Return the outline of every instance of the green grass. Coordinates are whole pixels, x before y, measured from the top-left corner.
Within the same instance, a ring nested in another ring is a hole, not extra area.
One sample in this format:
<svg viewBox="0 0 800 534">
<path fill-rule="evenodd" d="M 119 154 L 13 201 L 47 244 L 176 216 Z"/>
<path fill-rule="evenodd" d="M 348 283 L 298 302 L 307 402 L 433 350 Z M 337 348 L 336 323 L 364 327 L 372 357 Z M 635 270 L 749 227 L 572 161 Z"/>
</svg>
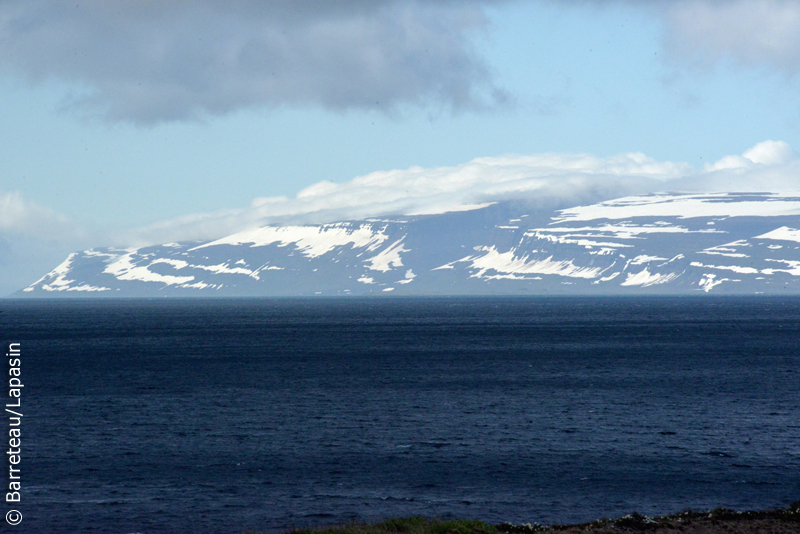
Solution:
<svg viewBox="0 0 800 534">
<path fill-rule="evenodd" d="M 544 526 L 537 523 L 532 524 L 514 525 L 509 523 L 501 524 L 496 527 L 501 534 L 524 534 L 545 532 L 554 534 L 566 530 L 577 530 L 587 532 L 619 531 L 632 532 L 644 532 L 658 529 L 702 523 L 739 522 L 767 520 L 772 520 L 787 524 L 796 524 L 800 532 L 800 501 L 792 503 L 788 508 L 783 509 L 756 511 L 737 511 L 721 508 L 703 512 L 699 511 L 689 510 L 670 515 L 649 517 L 635 512 L 616 519 L 601 519 L 578 525 L 560 525 Z"/>
<path fill-rule="evenodd" d="M 308 529 L 297 529 L 291 530 L 286 534 L 499 534 L 497 527 L 475 520 L 454 520 L 430 519 L 419 516 L 400 518 L 392 518 L 376 523 L 366 523 L 356 522 L 340 525 Z"/>
<path fill-rule="evenodd" d="M 703 512 L 690 510 L 671 515 L 650 517 L 634 513 L 615 519 L 602 519 L 579 525 L 558 525 L 544 526 L 537 523 L 517 525 L 506 523 L 498 525 L 492 525 L 476 520 L 456 520 L 430 519 L 419 516 L 389 519 L 375 523 L 352 522 L 347 524 L 315 528 L 290 530 L 283 534 L 531 534 L 542 533 L 557 534 L 562 531 L 593 532 L 644 532 L 664 528 L 680 528 L 703 523 L 718 524 L 722 522 L 741 522 L 771 520 L 786 525 L 793 524 L 791 532 L 800 532 L 800 501 L 785 509 L 739 512 L 722 508 Z"/>
</svg>

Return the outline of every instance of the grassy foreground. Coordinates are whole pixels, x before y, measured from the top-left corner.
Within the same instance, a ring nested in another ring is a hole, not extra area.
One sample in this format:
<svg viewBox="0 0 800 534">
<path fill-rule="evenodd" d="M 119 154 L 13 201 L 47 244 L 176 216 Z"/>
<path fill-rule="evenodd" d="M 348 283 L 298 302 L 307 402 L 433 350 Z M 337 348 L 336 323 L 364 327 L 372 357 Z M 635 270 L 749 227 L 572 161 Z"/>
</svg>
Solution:
<svg viewBox="0 0 800 534">
<path fill-rule="evenodd" d="M 687 511 L 667 516 L 649 517 L 634 513 L 617 519 L 603 519 L 584 524 L 543 526 L 538 524 L 513 525 L 509 524 L 492 525 L 476 520 L 447 520 L 418 517 L 396 518 L 374 523 L 355 523 L 311 529 L 295 529 L 286 534 L 536 534 L 540 533 L 555 534 L 618 534 L 622 532 L 646 532 L 653 534 L 683 533 L 688 534 L 800 534 L 800 501 L 785 509 L 761 511 L 739 512 L 720 508 L 707 512 Z"/>
</svg>

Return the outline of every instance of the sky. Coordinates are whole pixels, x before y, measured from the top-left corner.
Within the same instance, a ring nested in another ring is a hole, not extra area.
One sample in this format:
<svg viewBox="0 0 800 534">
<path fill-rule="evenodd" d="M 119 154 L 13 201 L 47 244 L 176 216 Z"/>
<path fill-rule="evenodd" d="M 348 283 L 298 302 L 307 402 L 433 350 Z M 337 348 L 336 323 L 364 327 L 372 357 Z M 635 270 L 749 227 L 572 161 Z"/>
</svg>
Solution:
<svg viewBox="0 0 800 534">
<path fill-rule="evenodd" d="M 6 0 L 0 10 L 0 296 L 28 285 L 59 264 L 70 252 L 95 247 L 131 247 L 183 240 L 211 239 L 259 225 L 289 221 L 311 223 L 392 214 L 435 213 L 511 198 L 523 198 L 544 209 L 655 191 L 800 191 L 800 0 L 527 0 L 245 1 L 199 0 L 184 2 Z"/>
</svg>

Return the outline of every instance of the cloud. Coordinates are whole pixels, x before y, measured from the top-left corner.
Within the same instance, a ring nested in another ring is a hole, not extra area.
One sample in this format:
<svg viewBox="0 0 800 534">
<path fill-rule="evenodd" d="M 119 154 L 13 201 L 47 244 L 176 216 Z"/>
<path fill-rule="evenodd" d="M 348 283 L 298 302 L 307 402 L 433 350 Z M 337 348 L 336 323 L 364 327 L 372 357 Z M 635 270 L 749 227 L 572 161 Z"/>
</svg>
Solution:
<svg viewBox="0 0 800 534">
<path fill-rule="evenodd" d="M 527 156 L 513 155 L 490 158 L 479 158 L 458 166 L 430 168 L 412 167 L 408 169 L 374 172 L 340 184 L 324 181 L 305 188 L 293 198 L 283 197 L 256 198 L 247 208 L 186 216 L 164 221 L 134 230 L 123 237 L 124 244 L 143 245 L 171 241 L 212 239 L 247 228 L 270 223 L 314 223 L 371 217 L 441 213 L 501 200 L 520 200 L 548 207 L 612 198 L 634 192 L 647 192 L 661 184 L 684 176 L 692 170 L 689 165 L 655 161 L 638 152 L 607 158 L 600 158 L 588 155 L 546 154 Z"/>
<path fill-rule="evenodd" d="M 686 163 L 660 162 L 638 152 L 603 158 L 582 154 L 512 155 L 488 158 L 479 158 L 458 166 L 429 168 L 413 167 L 408 169 L 374 172 L 340 184 L 323 181 L 305 188 L 294 197 L 271 197 L 254 199 L 249 207 L 174 218 L 132 230 L 121 236 L 119 245 L 141 246 L 174 241 L 215 239 L 239 231 L 271 223 L 319 223 L 353 219 L 439 213 L 466 209 L 499 201 L 521 201 L 547 209 L 585 204 L 636 194 L 670 191 L 703 192 L 763 191 L 772 192 L 800 192 L 800 157 L 783 141 L 765 141 L 737 156 L 727 156 L 701 170 Z"/>
<path fill-rule="evenodd" d="M 85 231 L 67 218 L 49 208 L 41 206 L 25 199 L 19 191 L 0 192 L 0 235 L 4 234 L 10 236 L 26 237 L 50 241 L 72 241 L 83 239 L 86 235 Z"/>
<path fill-rule="evenodd" d="M 257 197 L 246 207 L 185 215 L 126 230 L 83 228 L 65 216 L 24 198 L 20 191 L 0 192 L 0 266 L 10 254 L 2 249 L 4 241 L 13 242 L 15 250 L 25 250 L 31 246 L 74 250 L 88 246 L 143 246 L 179 241 L 210 240 L 268 224 L 309 224 L 378 217 L 396 217 L 442 213 L 469 209 L 501 201 L 525 202 L 533 208 L 552 209 L 571 207 L 632 195 L 660 192 L 800 192 L 800 156 L 786 142 L 767 140 L 737 155 L 726 156 L 698 170 L 686 163 L 655 160 L 641 153 L 629 153 L 604 158 L 585 154 L 557 154 L 513 155 L 479 158 L 457 166 L 426 168 L 419 167 L 375 172 L 341 183 L 322 181 L 305 188 L 292 197 Z"/>
<path fill-rule="evenodd" d="M 229 113 L 240 109 L 264 106 L 315 105 L 334 110 L 375 109 L 392 112 L 403 106 L 445 106 L 459 111 L 500 105 L 508 96 L 493 83 L 489 69 L 474 52 L 471 37 L 487 28 L 489 22 L 481 7 L 490 0 L 390 0 L 384 1 L 278 0 L 259 2 L 208 0 L 173 2 L 10 0 L 0 3 L 0 64 L 34 82 L 58 79 L 83 88 L 67 105 L 109 119 L 146 125 Z"/>
<path fill-rule="evenodd" d="M 740 156 L 726 156 L 714 163 L 704 167 L 703 171 L 680 179 L 673 184 L 676 189 L 687 191 L 718 192 L 800 192 L 800 157 L 786 142 L 769 140 L 760 143 L 747 150 Z"/>
<path fill-rule="evenodd" d="M 788 144 L 782 141 L 773 141 L 769 140 L 760 143 L 744 152 L 741 156 L 735 155 L 727 156 L 712 164 L 706 165 L 705 170 L 710 172 L 729 169 L 753 168 L 756 164 L 772 166 L 785 164 L 797 159 L 798 155 L 791 148 Z"/>
<path fill-rule="evenodd" d="M 43 243 L 72 250 L 87 246 L 144 246 L 178 241 L 211 240 L 254 227 L 280 223 L 309 224 L 377 217 L 395 217 L 441 213 L 469 209 L 499 201 L 523 201 L 534 208 L 551 209 L 584 205 L 629 195 L 669 191 L 700 192 L 800 192 L 800 157 L 786 142 L 769 140 L 757 144 L 740 155 L 727 156 L 699 170 L 686 163 L 655 160 L 641 153 L 629 153 L 604 158 L 585 154 L 537 154 L 479 158 L 457 166 L 426 168 L 419 167 L 375 172 L 341 183 L 322 181 L 305 188 L 293 196 L 255 198 L 247 207 L 181 216 L 126 230 L 82 228 L 63 215 L 28 200 L 18 191 L 0 192 L 0 241 L 11 239 L 18 251 L 25 248 L 22 244 Z M 5 255 L 0 249 L 0 263 Z"/>
<path fill-rule="evenodd" d="M 48 208 L 27 200 L 19 191 L 0 191 L 0 298 L 29 284 L 44 274 L 54 265 L 63 260 L 66 254 L 82 247 L 90 246 L 98 241 L 98 236 L 92 235 L 66 217 Z"/>
<path fill-rule="evenodd" d="M 771 66 L 792 76 L 800 72 L 800 0 L 575 0 L 574 5 L 591 5 L 602 8 L 621 5 L 643 10 L 661 19 L 664 23 L 664 45 L 676 60 L 689 62 L 696 66 L 710 66 L 722 60 L 731 60 L 747 67 Z M 565 3 L 548 0 L 556 5 Z"/>
<path fill-rule="evenodd" d="M 747 67 L 771 66 L 792 75 L 800 73 L 800 0 L 677 0 L 666 2 L 656 2 L 661 7 L 667 27 L 667 46 L 673 53 L 692 60 L 707 63 L 731 59 Z"/>
<path fill-rule="evenodd" d="M 493 109 L 514 99 L 495 83 L 491 68 L 476 54 L 474 39 L 491 28 L 484 7 L 512 2 L 508 0 L 322 0 L 253 2 L 240 0 L 193 0 L 189 2 L 135 2 L 127 0 L 56 2 L 49 0 L 7 0 L 0 3 L 0 66 L 35 83 L 56 80 L 70 84 L 74 92 L 63 105 L 82 114 L 143 125 L 198 119 L 259 107 L 318 106 L 331 110 L 370 109 L 393 114 L 410 106 L 462 110 Z M 800 0 L 582 0 L 573 4 L 646 6 L 665 21 L 665 44 L 675 57 L 705 64 L 729 58 L 748 66 L 770 65 L 794 75 L 800 71 Z M 546 111 L 560 102 L 543 102 Z"/>
</svg>

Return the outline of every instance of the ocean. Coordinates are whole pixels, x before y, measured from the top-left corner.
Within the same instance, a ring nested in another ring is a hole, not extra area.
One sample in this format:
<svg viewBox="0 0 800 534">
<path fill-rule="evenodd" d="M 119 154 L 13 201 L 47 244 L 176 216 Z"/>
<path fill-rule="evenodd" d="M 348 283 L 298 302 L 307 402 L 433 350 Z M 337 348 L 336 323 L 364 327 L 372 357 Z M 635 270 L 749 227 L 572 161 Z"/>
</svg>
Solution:
<svg viewBox="0 0 800 534">
<path fill-rule="evenodd" d="M 719 507 L 750 509 L 781 507 L 800 499 L 800 298 L 702 298 L 478 298 L 42 300 L 0 300 L 0 332 L 5 343 L 19 343 L 22 396 L 16 399 L 21 417 L 20 502 L 3 504 L 20 512 L 23 521 L 8 532 L 205 533 L 275 532 L 300 527 L 413 515 L 480 519 L 490 523 L 573 523 L 637 512 L 650 515 Z M 0 424 L 5 435 L 11 421 L 8 412 Z"/>
</svg>

